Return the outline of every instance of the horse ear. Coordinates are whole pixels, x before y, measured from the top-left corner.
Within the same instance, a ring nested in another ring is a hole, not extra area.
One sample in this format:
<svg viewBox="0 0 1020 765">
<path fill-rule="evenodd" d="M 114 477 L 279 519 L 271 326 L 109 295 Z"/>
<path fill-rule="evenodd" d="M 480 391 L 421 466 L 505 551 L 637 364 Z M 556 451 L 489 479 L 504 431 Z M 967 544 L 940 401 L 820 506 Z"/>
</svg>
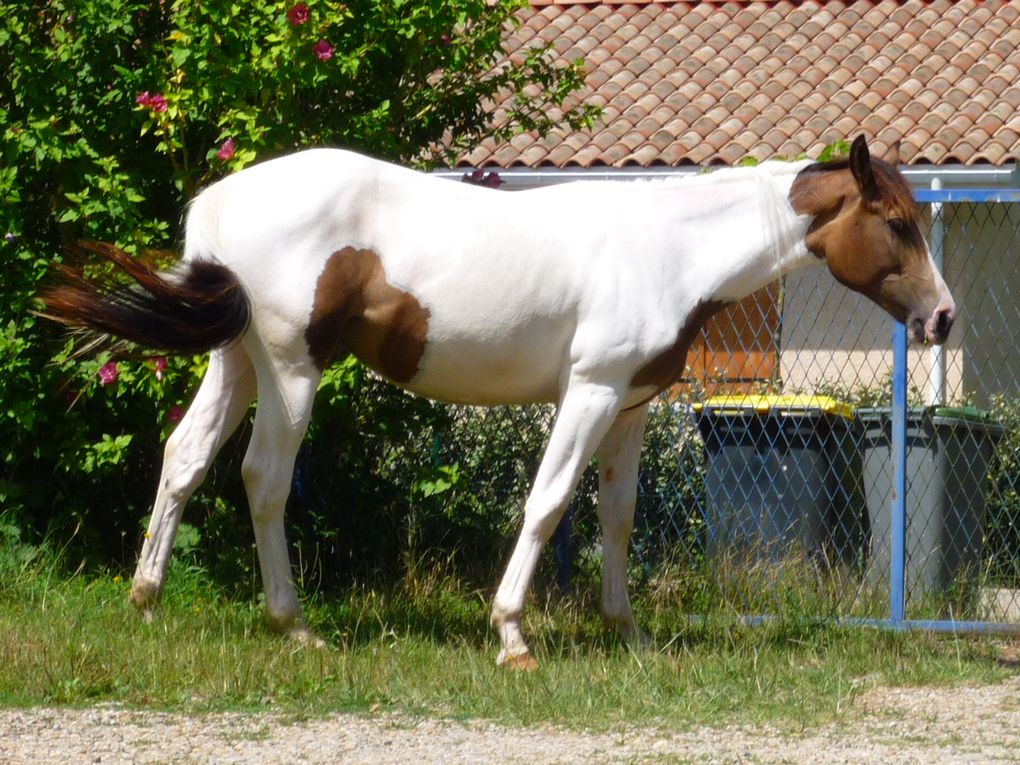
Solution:
<svg viewBox="0 0 1020 765">
<path fill-rule="evenodd" d="M 870 200 L 877 199 L 879 195 L 878 187 L 873 173 L 870 156 L 865 137 L 861 135 L 854 139 L 850 151 L 850 168 L 863 198 Z"/>
<path fill-rule="evenodd" d="M 889 147 L 885 155 L 884 160 L 893 167 L 897 167 L 900 163 L 901 141 L 897 138 Z"/>
</svg>

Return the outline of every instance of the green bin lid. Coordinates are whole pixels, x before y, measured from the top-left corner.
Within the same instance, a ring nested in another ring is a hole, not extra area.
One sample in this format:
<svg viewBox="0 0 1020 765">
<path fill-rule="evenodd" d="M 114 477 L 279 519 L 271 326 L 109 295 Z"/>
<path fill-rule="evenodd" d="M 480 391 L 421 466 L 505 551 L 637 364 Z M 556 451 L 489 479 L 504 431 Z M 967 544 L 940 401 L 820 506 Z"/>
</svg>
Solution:
<svg viewBox="0 0 1020 765">
<path fill-rule="evenodd" d="M 934 417 L 950 418 L 981 422 L 991 422 L 991 413 L 973 406 L 952 407 L 950 406 L 936 406 L 931 409 L 931 412 Z"/>
<path fill-rule="evenodd" d="M 854 411 L 852 406 L 827 396 L 799 395 L 730 395 L 712 397 L 705 402 L 693 404 L 694 411 L 698 413 L 708 410 L 720 414 L 747 414 L 751 412 L 766 414 L 770 412 L 785 414 L 817 412 L 841 417 L 845 419 L 852 419 Z"/>
<path fill-rule="evenodd" d="M 970 431 L 983 433 L 990 437 L 997 439 L 1006 433 L 1006 427 L 992 417 L 991 413 L 973 406 L 955 407 L 939 406 L 930 408 L 933 423 L 938 426 L 953 428 L 966 426 Z"/>
<path fill-rule="evenodd" d="M 1005 433 L 1006 428 L 992 417 L 991 413 L 974 406 L 931 406 L 929 407 L 909 407 L 907 413 L 908 425 L 915 426 L 922 421 L 929 418 L 932 424 L 939 427 L 952 428 L 966 426 L 972 430 L 984 432 L 996 437 Z M 892 407 L 858 408 L 857 415 L 860 420 L 867 423 L 890 423 L 892 419 Z"/>
</svg>

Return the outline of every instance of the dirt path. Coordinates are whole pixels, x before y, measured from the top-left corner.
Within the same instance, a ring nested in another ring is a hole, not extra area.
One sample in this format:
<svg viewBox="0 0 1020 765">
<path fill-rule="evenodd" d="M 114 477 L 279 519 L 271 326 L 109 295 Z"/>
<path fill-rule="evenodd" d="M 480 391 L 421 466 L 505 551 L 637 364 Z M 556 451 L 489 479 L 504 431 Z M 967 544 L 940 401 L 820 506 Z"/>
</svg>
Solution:
<svg viewBox="0 0 1020 765">
<path fill-rule="evenodd" d="M 896 763 L 941 764 L 1020 762 L 1020 680 L 1019 676 L 1001 685 L 950 689 L 875 689 L 866 693 L 842 722 L 794 734 L 770 728 L 697 728 L 679 732 L 649 729 L 586 734 L 545 727 L 522 729 L 386 715 L 364 716 L 342 714 L 327 718 L 296 722 L 274 714 L 220 714 L 189 716 L 102 707 L 84 710 L 42 709 L 0 711 L 0 762 L 5 765 L 140 764 L 208 765 L 335 765 L 339 763 L 470 765 L 495 762 L 501 765 L 597 763 Z"/>
</svg>

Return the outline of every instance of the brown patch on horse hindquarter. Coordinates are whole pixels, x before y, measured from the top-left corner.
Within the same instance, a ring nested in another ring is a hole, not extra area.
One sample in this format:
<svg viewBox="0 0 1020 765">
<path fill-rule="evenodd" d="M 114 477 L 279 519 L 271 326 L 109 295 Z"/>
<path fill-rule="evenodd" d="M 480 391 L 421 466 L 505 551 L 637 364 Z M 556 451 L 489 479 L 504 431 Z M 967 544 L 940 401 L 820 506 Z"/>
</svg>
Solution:
<svg viewBox="0 0 1020 765">
<path fill-rule="evenodd" d="M 682 378 L 689 349 L 695 338 L 710 318 L 729 304 L 725 301 L 709 300 L 699 302 L 689 314 L 684 324 L 679 330 L 672 345 L 651 359 L 636 371 L 631 381 L 631 388 L 655 387 L 658 393 Z"/>
<path fill-rule="evenodd" d="M 373 369 L 394 382 L 407 383 L 417 374 L 427 341 L 429 311 L 413 295 L 388 283 L 379 255 L 370 250 L 345 247 L 330 255 L 317 281 L 310 319 L 305 334 L 311 357 L 320 370 L 327 366 L 341 345 Z"/>
</svg>

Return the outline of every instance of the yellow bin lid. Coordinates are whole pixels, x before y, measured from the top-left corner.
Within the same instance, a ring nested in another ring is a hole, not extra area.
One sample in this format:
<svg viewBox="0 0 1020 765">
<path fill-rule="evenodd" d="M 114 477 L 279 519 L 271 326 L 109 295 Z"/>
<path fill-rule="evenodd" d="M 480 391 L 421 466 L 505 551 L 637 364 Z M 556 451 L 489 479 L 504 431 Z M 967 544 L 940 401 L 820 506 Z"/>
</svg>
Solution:
<svg viewBox="0 0 1020 765">
<path fill-rule="evenodd" d="M 771 411 L 781 413 L 790 413 L 816 411 L 849 419 L 853 418 L 854 410 L 852 406 L 827 396 L 803 395 L 729 395 L 713 397 L 702 403 L 696 403 L 693 407 L 695 412 L 700 413 L 706 409 L 722 414 L 737 414 L 746 413 L 749 409 L 762 415 Z"/>
</svg>

